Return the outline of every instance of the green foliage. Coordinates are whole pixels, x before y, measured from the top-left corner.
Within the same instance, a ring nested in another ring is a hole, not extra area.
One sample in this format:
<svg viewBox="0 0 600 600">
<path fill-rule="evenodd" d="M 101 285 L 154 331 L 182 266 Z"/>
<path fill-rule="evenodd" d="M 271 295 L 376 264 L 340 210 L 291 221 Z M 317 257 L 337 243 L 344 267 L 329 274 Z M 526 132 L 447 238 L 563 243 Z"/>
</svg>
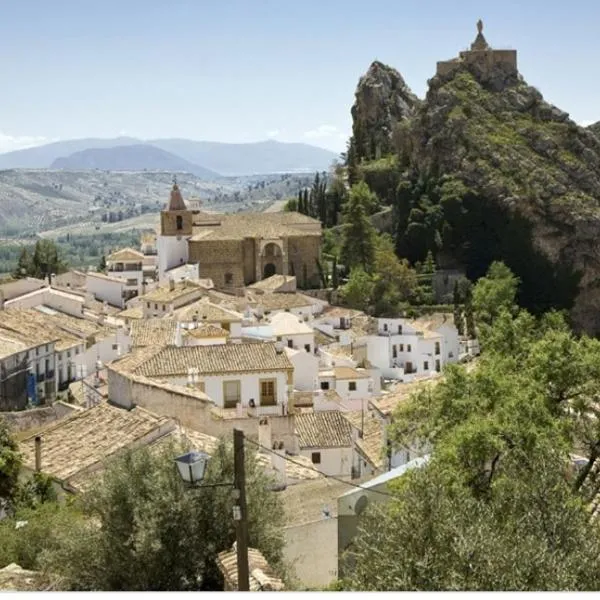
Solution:
<svg viewBox="0 0 600 600">
<path fill-rule="evenodd" d="M 18 449 L 18 443 L 11 434 L 5 421 L 0 418 L 0 508 L 6 507 L 11 509 L 18 494 L 18 480 L 20 469 L 22 465 L 22 458 Z"/>
<path fill-rule="evenodd" d="M 514 311 L 516 307 L 515 303 L 519 281 L 514 275 L 508 267 L 501 262 L 495 261 L 490 266 L 486 276 L 478 280 L 473 290 L 473 308 L 479 321 L 488 325 L 492 322 L 503 309 Z"/>
<path fill-rule="evenodd" d="M 74 536 L 78 533 L 83 522 L 81 514 L 76 505 L 68 504 L 59 505 L 55 502 L 49 502 L 33 507 L 23 507 L 18 509 L 14 515 L 7 519 L 0 521 L 0 568 L 12 563 L 18 564 L 25 569 L 34 570 L 42 569 L 46 553 L 57 551 L 61 538 L 70 531 Z"/>
<path fill-rule="evenodd" d="M 391 205 L 394 201 L 396 196 L 396 192 L 401 176 L 398 165 L 398 159 L 397 155 L 392 154 L 373 161 L 364 162 L 360 165 L 359 170 L 361 177 L 378 198 L 381 198 L 384 204 Z"/>
<path fill-rule="evenodd" d="M 342 239 L 340 257 L 347 271 L 360 266 L 365 272 L 370 273 L 373 269 L 375 258 L 376 232 L 368 216 L 368 207 L 373 201 L 373 194 L 363 181 L 351 187 L 349 198 L 344 208 L 344 220 L 342 232 Z"/>
<path fill-rule="evenodd" d="M 231 487 L 202 487 L 192 490 L 184 488 L 172 460 L 181 449 L 171 445 L 158 449 L 139 449 L 125 454 L 109 464 L 101 482 L 83 498 L 83 507 L 88 520 L 77 529 L 63 532 L 57 549 L 46 554 L 44 565 L 49 571 L 60 576 L 64 587 L 72 590 L 149 591 L 222 590 L 222 579 L 215 562 L 217 553 L 231 547 L 235 539 L 235 529 L 232 517 L 233 497 Z M 255 459 L 254 452 L 246 448 L 246 473 L 249 539 L 250 546 L 260 549 L 274 569 L 282 569 L 282 532 L 283 514 L 279 498 L 269 489 L 269 480 Z M 230 443 L 221 442 L 210 462 L 203 485 L 233 481 L 233 451 Z"/>
<path fill-rule="evenodd" d="M 596 399 L 600 391 L 600 341 L 572 335 L 562 315 L 554 312 L 538 320 L 522 310 L 515 315 L 505 304 L 482 336 L 483 353 L 474 371 L 454 364 L 447 367 L 444 381 L 424 389 L 397 408 L 389 435 L 395 444 L 406 446 L 426 444 L 433 451 L 429 465 L 402 478 L 394 493 L 398 498 L 364 518 L 351 554 L 353 569 L 345 587 L 371 590 L 592 590 L 600 585 L 597 569 L 593 568 L 600 550 L 600 531 L 596 522 L 591 523 L 585 503 L 598 490 L 593 468 L 600 457 L 600 426 L 596 417 Z M 589 460 L 587 466 L 575 474 L 569 464 L 569 453 L 575 449 Z"/>
<path fill-rule="evenodd" d="M 369 309 L 375 288 L 375 283 L 372 276 L 367 273 L 360 267 L 354 267 L 351 272 L 347 283 L 340 288 L 341 297 L 348 306 L 357 310 L 368 311 Z"/>
</svg>

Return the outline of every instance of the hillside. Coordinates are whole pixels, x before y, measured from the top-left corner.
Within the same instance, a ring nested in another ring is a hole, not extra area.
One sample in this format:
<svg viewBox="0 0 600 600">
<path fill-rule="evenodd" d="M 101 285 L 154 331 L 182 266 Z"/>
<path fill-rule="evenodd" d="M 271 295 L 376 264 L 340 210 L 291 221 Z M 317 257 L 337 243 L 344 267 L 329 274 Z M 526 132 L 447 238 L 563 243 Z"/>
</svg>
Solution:
<svg viewBox="0 0 600 600">
<path fill-rule="evenodd" d="M 219 174 L 164 150 L 148 144 L 136 144 L 104 148 L 90 148 L 76 152 L 65 157 L 58 158 L 50 164 L 50 169 L 80 170 L 94 169 L 116 171 L 150 171 L 154 170 L 190 173 L 200 178 L 214 180 L 219 178 Z"/>
<path fill-rule="evenodd" d="M 233 144 L 181 139 L 157 139 L 148 141 L 131 138 L 114 138 L 112 139 L 87 139 L 62 141 L 27 149 L 0 154 L 0 169 L 46 169 L 51 168 L 54 162 L 74 154 L 94 149 L 103 149 L 108 151 L 101 154 L 103 163 L 118 165 L 112 168 L 124 169 L 119 164 L 121 146 L 148 146 L 176 156 L 180 160 L 223 175 L 245 175 L 293 172 L 312 172 L 326 170 L 337 157 L 336 153 L 311 145 L 270 141 L 240 144 Z M 168 155 L 162 166 L 157 162 L 158 156 L 154 150 L 152 156 L 148 156 L 148 160 L 152 159 L 153 168 L 142 163 L 138 169 L 151 168 L 162 170 L 169 170 L 174 157 Z M 140 156 L 144 155 L 139 147 Z M 93 163 L 101 158 L 94 158 Z"/>
<path fill-rule="evenodd" d="M 0 172 L 0 237 L 13 236 L 25 237 L 60 228 L 74 232 L 81 230 L 102 231 L 112 223 L 122 222 L 126 229 L 128 220 L 134 221 L 139 218 L 146 222 L 154 220 L 167 201 L 172 183 L 173 172 L 148 172 L 32 170 L 13 169 Z M 297 194 L 299 189 L 311 184 L 312 175 L 277 175 L 229 178 L 207 181 L 191 174 L 178 173 L 178 183 L 186 199 L 198 198 L 207 209 L 215 211 L 262 210 L 274 202 Z"/>
<path fill-rule="evenodd" d="M 386 200 L 395 205 L 398 253 L 414 261 L 423 259 L 428 250 L 433 251 L 439 266 L 464 268 L 471 279 L 482 275 L 492 260 L 501 259 L 521 278 L 520 302 L 537 313 L 552 307 L 569 309 L 576 325 L 592 333 L 600 333 L 600 295 L 595 285 L 600 273 L 600 250 L 597 241 L 600 230 L 600 139 L 568 118 L 568 114 L 545 102 L 540 92 L 527 84 L 518 72 L 510 51 L 492 55 L 481 33 L 467 53 L 438 67 L 438 73 L 430 81 L 426 98 L 394 123 L 393 131 L 384 130 L 392 152 L 375 160 L 355 145 L 354 169 Z M 397 104 L 398 91 L 388 87 L 384 78 L 368 84 L 387 91 L 376 100 L 390 106 Z M 366 134 L 374 139 L 383 132 L 377 126 Z M 357 110 L 353 118 L 367 122 L 364 111 Z M 368 90 L 357 89 L 357 98 L 370 95 Z"/>
</svg>

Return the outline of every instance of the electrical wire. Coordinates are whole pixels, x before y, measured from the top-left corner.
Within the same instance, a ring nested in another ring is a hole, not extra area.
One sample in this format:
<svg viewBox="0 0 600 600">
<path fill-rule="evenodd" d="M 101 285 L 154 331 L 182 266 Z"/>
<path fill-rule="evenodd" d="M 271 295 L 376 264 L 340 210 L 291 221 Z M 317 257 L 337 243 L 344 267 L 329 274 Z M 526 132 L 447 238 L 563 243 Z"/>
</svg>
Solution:
<svg viewBox="0 0 600 600">
<path fill-rule="evenodd" d="M 252 444 L 262 450 L 269 452 L 274 455 L 281 456 L 287 461 L 295 465 L 314 472 L 325 478 L 333 480 L 355 488 L 389 497 L 396 498 L 397 496 L 388 492 L 385 492 L 365 487 L 365 486 L 348 481 L 332 475 L 327 475 L 312 467 L 309 467 L 294 460 L 285 454 L 280 454 L 267 447 L 263 446 L 256 442 L 244 436 L 244 440 Z"/>
</svg>

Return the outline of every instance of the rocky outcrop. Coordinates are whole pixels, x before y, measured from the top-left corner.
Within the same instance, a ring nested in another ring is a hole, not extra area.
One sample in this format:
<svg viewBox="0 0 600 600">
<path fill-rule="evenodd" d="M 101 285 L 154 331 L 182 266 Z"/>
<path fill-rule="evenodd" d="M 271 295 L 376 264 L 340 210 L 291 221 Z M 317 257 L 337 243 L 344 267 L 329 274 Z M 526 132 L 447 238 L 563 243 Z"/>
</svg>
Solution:
<svg viewBox="0 0 600 600">
<path fill-rule="evenodd" d="M 521 279 L 522 305 L 538 313 L 553 307 L 570 310 L 576 328 L 600 335 L 600 133 L 578 126 L 565 112 L 544 101 L 542 93 L 527 84 L 511 64 L 458 60 L 446 65 L 431 79 L 425 100 L 421 103 L 410 91 L 397 71 L 375 62 L 359 83 L 353 108 L 355 153 L 367 161 L 378 158 L 377 153 L 396 152 L 409 189 L 397 195 L 397 213 L 403 221 L 397 224 L 399 252 L 413 260 L 421 260 L 429 249 L 440 255 L 445 263 L 463 267 L 473 279 L 483 274 L 492 260 L 504 260 Z M 392 147 L 391 136 L 394 126 L 403 120 L 402 134 L 409 142 Z"/>
<path fill-rule="evenodd" d="M 413 117 L 420 102 L 407 85 L 401 75 L 396 69 L 375 61 L 371 65 L 365 75 L 360 78 L 355 95 L 355 102 L 351 110 L 353 121 L 353 131 L 352 144 L 356 162 L 377 159 L 394 151 L 393 136 L 397 124 Z"/>
</svg>

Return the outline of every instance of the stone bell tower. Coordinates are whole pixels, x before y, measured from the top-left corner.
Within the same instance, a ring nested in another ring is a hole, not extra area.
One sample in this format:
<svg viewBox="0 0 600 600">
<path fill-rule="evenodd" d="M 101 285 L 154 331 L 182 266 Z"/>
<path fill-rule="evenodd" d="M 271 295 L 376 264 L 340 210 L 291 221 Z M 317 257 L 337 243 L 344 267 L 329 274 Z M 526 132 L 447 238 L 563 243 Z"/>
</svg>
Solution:
<svg viewBox="0 0 600 600">
<path fill-rule="evenodd" d="M 187 209 L 180 190 L 174 177 L 173 186 L 170 195 L 169 201 L 165 209 L 160 213 L 160 233 L 157 237 L 158 269 L 159 275 L 159 282 L 163 283 L 166 279 L 165 271 L 188 262 L 188 239 L 193 235 L 193 212 Z"/>
</svg>

